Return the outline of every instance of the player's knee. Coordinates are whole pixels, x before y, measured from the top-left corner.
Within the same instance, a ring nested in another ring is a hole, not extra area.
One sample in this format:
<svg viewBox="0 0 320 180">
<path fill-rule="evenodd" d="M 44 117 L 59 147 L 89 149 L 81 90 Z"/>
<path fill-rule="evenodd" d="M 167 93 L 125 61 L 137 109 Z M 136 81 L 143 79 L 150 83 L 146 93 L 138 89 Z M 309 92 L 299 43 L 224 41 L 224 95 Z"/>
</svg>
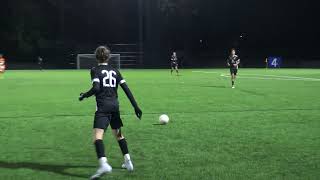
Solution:
<svg viewBox="0 0 320 180">
<path fill-rule="evenodd" d="M 116 137 L 118 141 L 124 139 L 124 136 L 121 134 Z"/>
<path fill-rule="evenodd" d="M 98 137 L 94 136 L 92 140 L 93 142 L 94 145 L 97 141 L 103 141 L 103 138 L 102 137 Z"/>
<path fill-rule="evenodd" d="M 118 133 L 117 133 L 115 137 L 116 137 L 117 140 L 121 140 L 125 138 L 124 137 L 122 133 L 120 132 Z"/>
<path fill-rule="evenodd" d="M 99 135 L 97 135 L 93 137 L 93 142 L 97 141 L 98 140 L 103 140 L 103 137 Z"/>
<path fill-rule="evenodd" d="M 118 130 L 113 130 L 113 133 L 116 139 L 119 140 L 124 139 L 124 137 L 122 133 L 121 134 L 121 129 L 116 129 Z"/>
<path fill-rule="evenodd" d="M 100 129 L 94 129 L 93 136 L 93 140 L 94 142 L 98 140 L 103 140 L 104 130 Z"/>
<path fill-rule="evenodd" d="M 101 138 L 94 138 L 93 140 L 93 144 L 94 144 L 98 141 L 103 141 L 103 139 Z"/>
</svg>

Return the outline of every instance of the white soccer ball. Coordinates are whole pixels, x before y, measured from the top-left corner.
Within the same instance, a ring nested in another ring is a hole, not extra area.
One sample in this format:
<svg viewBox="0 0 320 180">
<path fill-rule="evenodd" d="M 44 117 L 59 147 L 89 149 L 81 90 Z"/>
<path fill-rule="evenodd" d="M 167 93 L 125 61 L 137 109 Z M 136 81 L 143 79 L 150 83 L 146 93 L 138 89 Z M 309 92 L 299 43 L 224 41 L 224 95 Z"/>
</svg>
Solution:
<svg viewBox="0 0 320 180">
<path fill-rule="evenodd" d="M 169 118 L 166 114 L 162 114 L 159 118 L 160 125 L 161 124 L 167 124 L 169 122 Z"/>
</svg>

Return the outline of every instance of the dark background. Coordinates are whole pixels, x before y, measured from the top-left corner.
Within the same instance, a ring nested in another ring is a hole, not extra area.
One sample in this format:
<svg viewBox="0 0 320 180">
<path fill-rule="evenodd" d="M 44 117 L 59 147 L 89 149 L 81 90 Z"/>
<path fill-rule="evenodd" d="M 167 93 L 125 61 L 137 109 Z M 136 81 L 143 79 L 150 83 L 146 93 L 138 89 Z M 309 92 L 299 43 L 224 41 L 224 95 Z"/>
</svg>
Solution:
<svg viewBox="0 0 320 180">
<path fill-rule="evenodd" d="M 284 67 L 320 67 L 319 43 L 320 39 L 319 8 L 317 1 L 301 1 L 293 0 L 289 1 L 255 0 L 135 0 L 1 0 L 0 23 L 0 53 L 6 57 L 9 68 L 32 68 L 32 64 L 36 64 L 37 56 L 42 56 L 47 68 L 74 68 L 75 55 L 79 53 L 92 53 L 96 46 L 106 44 L 110 46 L 114 52 L 129 51 L 138 54 L 135 67 L 168 67 L 170 54 L 173 50 L 178 52 L 180 63 L 183 67 L 223 67 L 230 48 L 236 47 L 241 58 L 243 67 L 264 67 L 263 60 L 269 56 L 281 56 L 284 60 Z"/>
</svg>

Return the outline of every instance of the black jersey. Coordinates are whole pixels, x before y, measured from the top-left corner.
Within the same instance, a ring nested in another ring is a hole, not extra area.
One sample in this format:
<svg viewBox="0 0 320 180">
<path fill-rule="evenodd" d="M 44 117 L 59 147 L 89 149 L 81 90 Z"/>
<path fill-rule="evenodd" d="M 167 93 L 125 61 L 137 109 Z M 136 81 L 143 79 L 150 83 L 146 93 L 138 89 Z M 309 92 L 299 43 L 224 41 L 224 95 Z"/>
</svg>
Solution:
<svg viewBox="0 0 320 180">
<path fill-rule="evenodd" d="M 119 84 L 125 83 L 125 81 L 118 70 L 106 64 L 103 64 L 91 69 L 91 77 L 92 83 L 99 83 L 100 87 L 100 91 L 99 92 L 95 94 L 96 98 L 97 108 L 97 112 L 115 112 L 119 111 L 119 106 L 117 90 Z"/>
<path fill-rule="evenodd" d="M 171 64 L 177 65 L 178 63 L 178 61 L 177 56 L 172 55 L 171 58 Z"/>
<path fill-rule="evenodd" d="M 40 56 L 38 59 L 38 63 L 40 66 L 43 62 L 43 60 Z"/>
<path fill-rule="evenodd" d="M 230 68 L 234 69 L 238 69 L 238 65 L 235 66 L 235 64 L 239 64 L 240 62 L 240 58 L 236 55 L 232 56 L 234 55 L 230 55 L 227 60 L 227 62 L 230 66 Z"/>
</svg>

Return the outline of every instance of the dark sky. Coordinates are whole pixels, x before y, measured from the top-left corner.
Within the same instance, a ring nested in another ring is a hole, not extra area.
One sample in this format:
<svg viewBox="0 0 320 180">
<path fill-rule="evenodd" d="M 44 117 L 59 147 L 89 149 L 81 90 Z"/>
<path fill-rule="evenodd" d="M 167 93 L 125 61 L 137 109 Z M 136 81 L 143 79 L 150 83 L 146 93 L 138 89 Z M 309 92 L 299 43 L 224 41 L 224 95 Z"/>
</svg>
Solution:
<svg viewBox="0 0 320 180">
<path fill-rule="evenodd" d="M 273 43 L 278 40 L 293 41 L 298 40 L 302 42 L 316 42 L 315 39 L 319 39 L 319 13 L 318 6 L 310 1 L 298 1 L 294 0 L 290 1 L 254 0 L 249 1 L 247 0 L 242 1 L 228 0 L 203 0 L 196 3 L 197 11 L 197 23 L 201 28 L 198 32 L 223 39 L 227 39 L 228 36 L 234 36 L 243 32 L 247 39 L 253 42 L 252 37 L 258 41 L 263 41 L 266 43 Z M 291 42 L 287 44 L 292 45 Z"/>
<path fill-rule="evenodd" d="M 202 38 L 208 49 L 213 48 L 231 46 L 243 35 L 241 47 L 271 47 L 276 48 L 291 47 L 305 49 L 319 47 L 320 36 L 319 15 L 319 7 L 317 1 L 299 0 L 284 1 L 264 0 L 137 0 L 33 0 L 26 1 L 22 0 L 2 1 L 0 37 L 3 43 L 0 48 L 9 51 L 17 51 L 31 46 L 30 52 L 38 51 L 44 46 L 55 46 L 58 40 L 67 46 L 90 43 L 94 44 L 107 42 L 112 43 L 134 43 L 139 41 L 139 15 L 143 16 L 143 37 L 145 45 L 151 42 L 174 48 L 181 48 L 186 44 L 192 44 Z M 142 3 L 142 9 L 140 12 L 138 2 Z M 8 47 L 3 44 L 12 44 Z"/>
</svg>

